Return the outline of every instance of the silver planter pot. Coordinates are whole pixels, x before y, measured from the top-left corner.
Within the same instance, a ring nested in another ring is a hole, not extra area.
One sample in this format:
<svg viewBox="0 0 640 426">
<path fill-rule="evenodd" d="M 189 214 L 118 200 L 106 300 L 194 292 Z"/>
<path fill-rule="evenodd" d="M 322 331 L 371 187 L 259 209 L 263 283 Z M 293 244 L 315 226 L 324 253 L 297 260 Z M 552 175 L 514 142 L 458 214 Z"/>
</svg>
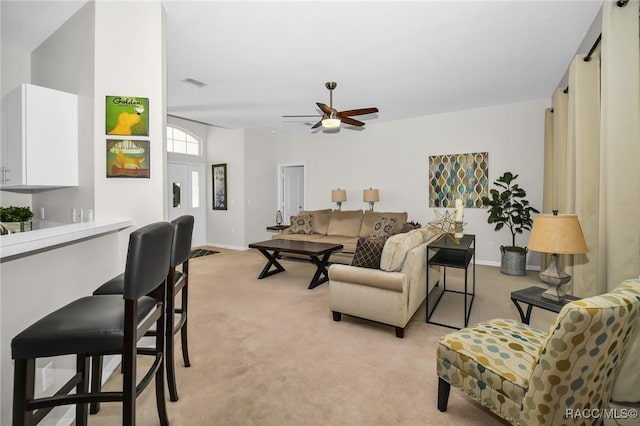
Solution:
<svg viewBox="0 0 640 426">
<path fill-rule="evenodd" d="M 501 254 L 501 265 L 500 272 L 504 274 L 518 276 L 522 276 L 526 275 L 526 257 L 528 252 L 527 248 L 516 247 L 508 246 L 510 247 L 500 246 Z"/>
</svg>

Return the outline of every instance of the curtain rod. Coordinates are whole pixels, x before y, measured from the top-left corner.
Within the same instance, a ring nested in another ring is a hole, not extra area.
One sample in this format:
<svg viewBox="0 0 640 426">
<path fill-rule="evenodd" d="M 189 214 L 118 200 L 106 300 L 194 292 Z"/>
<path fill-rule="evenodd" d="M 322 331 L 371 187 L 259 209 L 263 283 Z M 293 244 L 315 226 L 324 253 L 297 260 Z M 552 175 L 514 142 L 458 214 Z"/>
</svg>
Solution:
<svg viewBox="0 0 640 426">
<path fill-rule="evenodd" d="M 587 54 L 583 59 L 584 62 L 590 62 L 593 54 L 597 48 L 601 41 L 602 37 L 602 33 L 600 33 L 600 34 L 595 41 L 591 48 Z M 566 95 L 569 91 L 569 86 L 567 86 L 563 91 Z"/>
<path fill-rule="evenodd" d="M 583 60 L 585 61 L 583 62 L 590 62 L 592 56 L 601 41 L 602 35 L 602 33 L 600 33 L 590 50 Z M 618 7 L 624 7 L 628 4 L 629 0 L 618 0 L 616 4 L 617 4 Z M 569 91 L 569 86 L 567 86 L 563 91 L 566 95 Z"/>
</svg>

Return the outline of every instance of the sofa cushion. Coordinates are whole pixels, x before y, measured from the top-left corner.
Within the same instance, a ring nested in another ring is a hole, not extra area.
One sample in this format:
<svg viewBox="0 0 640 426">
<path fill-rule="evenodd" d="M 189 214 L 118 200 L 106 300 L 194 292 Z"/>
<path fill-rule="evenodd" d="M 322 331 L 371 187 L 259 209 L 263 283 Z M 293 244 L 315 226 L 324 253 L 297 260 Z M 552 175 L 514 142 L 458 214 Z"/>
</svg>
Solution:
<svg viewBox="0 0 640 426">
<path fill-rule="evenodd" d="M 358 238 L 354 256 L 351 265 L 354 266 L 375 269 L 380 269 L 380 261 L 383 249 L 387 238 L 383 237 L 384 238 Z"/>
<path fill-rule="evenodd" d="M 390 218 L 396 218 L 396 223 L 394 229 L 393 234 L 399 233 L 402 228 L 406 222 L 408 216 L 407 212 L 387 212 L 365 211 L 362 221 L 362 225 L 359 232 L 358 236 L 364 238 L 368 237 L 370 233 L 374 223 L 381 217 Z"/>
<path fill-rule="evenodd" d="M 332 212 L 331 220 L 328 227 L 327 235 L 339 235 L 353 237 L 357 237 L 361 226 L 363 215 L 362 210 L 346 211 L 336 211 L 338 210 Z"/>
<path fill-rule="evenodd" d="M 392 217 L 379 217 L 373 225 L 372 229 L 369 234 L 369 238 L 385 238 L 391 236 L 396 223 L 396 219 Z"/>
<path fill-rule="evenodd" d="M 380 268 L 385 271 L 400 271 L 408 251 L 423 243 L 423 233 L 419 230 L 413 230 L 407 233 L 397 234 L 389 237 L 384 247 L 381 259 Z"/>
<path fill-rule="evenodd" d="M 289 234 L 312 234 L 313 232 L 312 223 L 313 219 L 313 215 L 307 214 L 299 214 L 299 215 L 291 217 L 290 222 L 291 226 L 287 229 Z"/>
<path fill-rule="evenodd" d="M 319 236 L 321 237 L 314 242 L 337 244 L 342 244 L 343 246 L 342 253 L 348 253 L 353 254 L 355 251 L 358 237 L 351 237 L 336 235 L 337 236 L 327 235 L 325 236 Z"/>
<path fill-rule="evenodd" d="M 300 214 L 313 215 L 312 227 L 314 233 L 326 235 L 327 231 L 330 221 L 332 213 L 332 209 L 323 209 L 321 210 L 304 210 L 298 213 Z"/>
</svg>

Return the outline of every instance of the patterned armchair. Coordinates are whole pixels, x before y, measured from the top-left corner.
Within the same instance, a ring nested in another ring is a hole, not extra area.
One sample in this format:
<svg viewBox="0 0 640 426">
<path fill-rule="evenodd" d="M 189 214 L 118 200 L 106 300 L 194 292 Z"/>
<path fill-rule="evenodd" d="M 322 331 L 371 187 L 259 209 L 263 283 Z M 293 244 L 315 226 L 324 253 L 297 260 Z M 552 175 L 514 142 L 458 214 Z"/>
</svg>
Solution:
<svg viewBox="0 0 640 426">
<path fill-rule="evenodd" d="M 609 293 L 568 303 L 559 313 L 548 333 L 513 320 L 499 319 L 484 322 L 441 337 L 437 351 L 437 373 L 439 377 L 438 398 L 438 410 L 446 411 L 450 386 L 457 387 L 499 416 L 516 425 L 549 425 L 600 424 L 603 418 L 584 418 L 585 410 L 603 410 L 608 408 L 613 385 L 622 360 L 640 324 L 640 280 L 628 280 Z"/>
</svg>

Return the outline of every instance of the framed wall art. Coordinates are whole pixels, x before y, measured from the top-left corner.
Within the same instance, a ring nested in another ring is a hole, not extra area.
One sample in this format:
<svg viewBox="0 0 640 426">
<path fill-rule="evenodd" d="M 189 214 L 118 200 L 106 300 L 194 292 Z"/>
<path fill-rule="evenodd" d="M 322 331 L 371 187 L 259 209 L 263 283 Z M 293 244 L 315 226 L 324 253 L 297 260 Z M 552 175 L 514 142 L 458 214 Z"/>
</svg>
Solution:
<svg viewBox="0 0 640 426">
<path fill-rule="evenodd" d="M 138 136 L 149 136 L 149 98 L 117 96 L 106 96 L 105 117 L 105 131 L 107 135 Z"/>
<path fill-rule="evenodd" d="M 482 197 L 488 195 L 488 152 L 453 154 L 429 156 L 429 207 L 455 207 L 455 200 L 462 198 L 464 207 L 473 208 L 483 208 Z"/>
<path fill-rule="evenodd" d="M 228 198 L 227 189 L 227 166 L 226 162 L 221 164 L 213 164 L 212 167 L 213 193 L 213 210 L 227 210 L 227 202 Z"/>
<path fill-rule="evenodd" d="M 122 140 L 108 139 L 106 142 L 106 178 L 150 178 L 150 142 L 147 140 Z"/>
</svg>

